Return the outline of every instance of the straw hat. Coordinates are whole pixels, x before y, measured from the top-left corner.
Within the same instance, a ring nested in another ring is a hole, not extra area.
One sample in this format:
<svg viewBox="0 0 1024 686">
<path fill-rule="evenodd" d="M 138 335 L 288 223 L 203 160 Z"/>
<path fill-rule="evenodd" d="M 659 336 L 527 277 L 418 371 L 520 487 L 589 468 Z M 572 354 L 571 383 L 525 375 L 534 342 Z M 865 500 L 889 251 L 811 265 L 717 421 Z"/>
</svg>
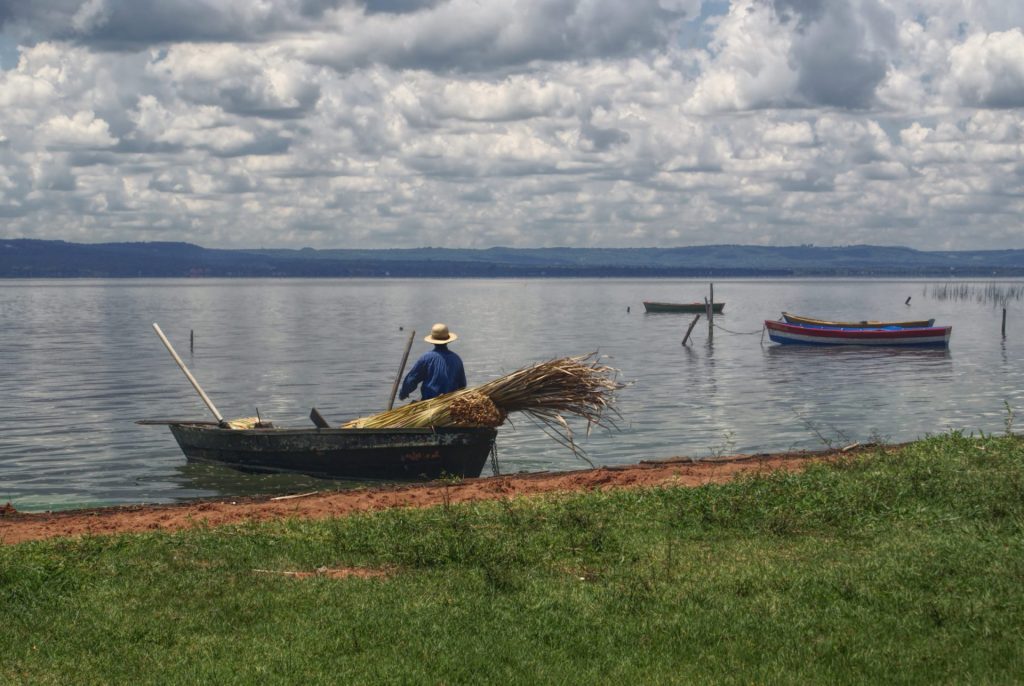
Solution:
<svg viewBox="0 0 1024 686">
<path fill-rule="evenodd" d="M 446 324 L 441 323 L 437 323 L 432 326 L 430 335 L 424 338 L 424 341 L 433 344 L 447 344 L 459 338 L 456 334 L 450 332 Z"/>
</svg>

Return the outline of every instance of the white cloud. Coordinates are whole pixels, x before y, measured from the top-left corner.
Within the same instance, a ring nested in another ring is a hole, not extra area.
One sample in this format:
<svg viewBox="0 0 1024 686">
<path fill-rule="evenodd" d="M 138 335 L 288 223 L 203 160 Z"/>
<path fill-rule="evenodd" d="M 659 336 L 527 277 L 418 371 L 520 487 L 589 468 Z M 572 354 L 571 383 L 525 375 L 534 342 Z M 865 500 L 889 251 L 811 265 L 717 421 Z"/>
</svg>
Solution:
<svg viewBox="0 0 1024 686">
<path fill-rule="evenodd" d="M 101 27 L 109 20 L 111 9 L 106 0 L 87 0 L 73 14 L 70 21 L 73 30 L 79 34 L 88 34 Z"/>
<path fill-rule="evenodd" d="M 956 92 L 963 104 L 970 106 L 995 107 L 1024 107 L 1024 31 L 1019 28 L 1010 31 L 971 35 L 964 43 L 954 46 L 950 51 L 949 88 Z"/>
<path fill-rule="evenodd" d="M 769 6 L 755 0 L 738 0 L 732 4 L 729 13 L 718 25 L 714 32 L 715 38 L 711 46 L 712 56 L 697 81 L 686 108 L 699 114 L 767 107 L 784 104 L 792 95 L 798 82 L 798 75 L 790 65 L 789 54 L 792 47 L 792 31 L 781 24 Z"/>
<path fill-rule="evenodd" d="M 500 83 L 490 83 L 482 81 L 449 81 L 443 84 L 432 100 L 432 108 L 437 116 L 476 121 L 504 121 L 567 113 L 574 107 L 576 98 L 572 90 L 562 85 L 518 75 L 509 78 Z"/>
<path fill-rule="evenodd" d="M 117 139 L 111 136 L 107 122 L 95 116 L 93 111 L 79 111 L 72 116 L 58 115 L 43 124 L 37 137 L 37 141 L 45 147 L 53 149 L 86 148 L 98 148 L 109 147 L 117 143 Z"/>
<path fill-rule="evenodd" d="M 170 84 L 184 100 L 201 105 L 216 105 L 229 112 L 274 117 L 297 117 L 316 105 L 320 92 L 316 80 L 316 68 L 286 57 L 276 50 L 260 50 L 232 44 L 189 44 L 174 46 L 147 64 L 147 72 L 157 80 Z"/>
<path fill-rule="evenodd" d="M 804 121 L 803 122 L 785 123 L 780 123 L 767 129 L 764 134 L 764 142 L 773 144 L 797 146 L 804 145 L 811 145 L 814 141 L 814 132 L 808 122 Z"/>
<path fill-rule="evenodd" d="M 57 97 L 58 93 L 51 82 L 14 72 L 1 72 L 0 77 L 0 107 L 7 109 L 30 109 L 48 102 Z"/>
<path fill-rule="evenodd" d="M 467 71 L 487 70 L 512 65 L 523 65 L 537 60 L 560 61 L 628 54 L 665 45 L 670 40 L 672 28 L 696 8 L 697 3 L 660 3 L 655 0 L 588 0 L 576 3 L 559 0 L 522 0 L 516 3 L 470 0 L 446 0 L 421 11 L 398 15 L 367 14 L 359 6 L 343 6 L 327 14 L 330 24 L 295 41 L 297 52 L 314 62 L 328 64 L 344 71 L 377 62 L 396 68 Z"/>
<path fill-rule="evenodd" d="M 0 208 L 6 234 L 84 240 L 187 240 L 207 245 L 417 246 L 670 245 L 697 243 L 898 243 L 921 247 L 1024 247 L 1024 232 L 1011 220 L 1024 198 L 1024 135 L 1017 98 L 1024 83 L 1024 5 L 993 0 L 734 0 L 727 6 L 695 0 L 527 0 L 516 4 L 491 0 L 343 0 L 159 0 L 35 0 L 11 6 L 2 28 L 6 41 L 19 41 L 18 60 L 0 73 Z"/>
</svg>

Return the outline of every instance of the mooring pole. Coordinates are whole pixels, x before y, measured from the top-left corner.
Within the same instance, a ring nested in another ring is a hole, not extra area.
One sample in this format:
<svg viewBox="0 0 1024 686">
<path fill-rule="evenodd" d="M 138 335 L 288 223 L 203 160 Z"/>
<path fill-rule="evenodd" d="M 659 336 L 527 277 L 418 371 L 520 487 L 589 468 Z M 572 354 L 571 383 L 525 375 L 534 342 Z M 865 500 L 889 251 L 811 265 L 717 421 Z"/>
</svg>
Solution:
<svg viewBox="0 0 1024 686">
<path fill-rule="evenodd" d="M 713 283 L 710 284 L 710 300 L 708 306 L 709 332 L 709 343 L 712 341 L 713 337 L 714 295 Z"/>
<path fill-rule="evenodd" d="M 190 330 L 190 353 L 194 353 L 194 330 Z"/>
<path fill-rule="evenodd" d="M 1007 311 L 1004 306 L 1002 309 L 1002 337 L 1005 338 L 1006 336 L 1006 317 Z"/>
<path fill-rule="evenodd" d="M 681 345 L 685 346 L 692 331 L 700 318 L 700 314 L 697 314 L 693 320 L 691 321 L 682 341 Z"/>
</svg>

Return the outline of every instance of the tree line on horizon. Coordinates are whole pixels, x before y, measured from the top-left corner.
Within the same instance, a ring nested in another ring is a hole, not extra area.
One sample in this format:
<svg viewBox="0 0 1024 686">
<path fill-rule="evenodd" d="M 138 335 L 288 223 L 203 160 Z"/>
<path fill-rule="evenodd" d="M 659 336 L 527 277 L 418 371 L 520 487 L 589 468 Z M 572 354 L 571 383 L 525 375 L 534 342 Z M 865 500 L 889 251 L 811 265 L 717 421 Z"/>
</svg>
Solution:
<svg viewBox="0 0 1024 686">
<path fill-rule="evenodd" d="M 956 251 L 920 251 L 900 246 L 758 246 L 724 245 L 659 248 L 497 248 L 477 249 L 443 248 L 370 249 L 211 249 L 188 243 L 152 242 L 88 244 L 32 239 L 0 239 L 0 278 L 76 278 L 327 277 L 398 278 L 404 277 L 495 278 L 530 277 L 775 277 L 820 276 L 895 276 L 950 277 L 1024 276 L 1024 250 Z"/>
</svg>

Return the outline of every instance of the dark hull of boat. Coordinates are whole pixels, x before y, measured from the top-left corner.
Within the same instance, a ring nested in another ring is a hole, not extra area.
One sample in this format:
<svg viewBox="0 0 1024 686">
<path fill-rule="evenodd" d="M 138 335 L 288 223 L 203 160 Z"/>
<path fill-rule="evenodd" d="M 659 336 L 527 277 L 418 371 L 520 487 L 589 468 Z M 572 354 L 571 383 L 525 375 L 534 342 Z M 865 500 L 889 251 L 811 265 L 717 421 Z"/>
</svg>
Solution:
<svg viewBox="0 0 1024 686">
<path fill-rule="evenodd" d="M 493 448 L 497 430 L 492 428 L 374 429 L 260 429 L 234 430 L 199 424 L 171 424 L 170 429 L 188 460 L 220 463 L 243 471 L 300 473 L 325 478 L 388 480 L 429 480 L 445 476 L 478 477 Z"/>
<path fill-rule="evenodd" d="M 697 313 L 702 314 L 706 312 L 706 307 L 704 303 L 669 303 L 642 301 L 647 313 Z M 718 313 L 722 313 L 725 303 L 721 302 L 717 302 L 713 304 L 713 312 Z"/>
</svg>

